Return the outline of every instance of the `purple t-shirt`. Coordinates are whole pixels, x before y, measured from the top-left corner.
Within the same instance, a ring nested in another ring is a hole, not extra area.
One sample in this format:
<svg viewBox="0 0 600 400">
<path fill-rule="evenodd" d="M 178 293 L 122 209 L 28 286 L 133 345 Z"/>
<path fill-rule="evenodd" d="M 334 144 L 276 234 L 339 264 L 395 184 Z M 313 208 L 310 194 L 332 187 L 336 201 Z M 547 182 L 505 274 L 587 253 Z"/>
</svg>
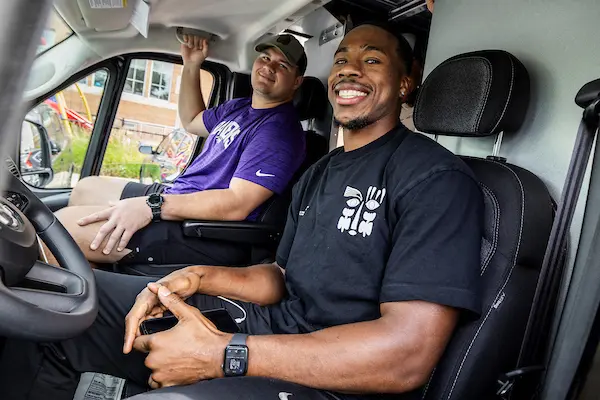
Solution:
<svg viewBox="0 0 600 400">
<path fill-rule="evenodd" d="M 213 189 L 224 189 L 229 187 L 231 179 L 235 177 L 256 183 L 278 194 L 282 193 L 305 158 L 305 134 L 298 119 L 295 108 L 291 102 L 269 109 L 253 109 L 249 97 L 230 101 L 211 109 L 206 110 L 203 114 L 203 121 L 206 128 L 210 133 L 204 145 L 202 152 L 165 193 L 172 194 L 184 194 Z M 247 220 L 255 220 L 260 211 L 260 206 L 248 216 Z"/>
</svg>

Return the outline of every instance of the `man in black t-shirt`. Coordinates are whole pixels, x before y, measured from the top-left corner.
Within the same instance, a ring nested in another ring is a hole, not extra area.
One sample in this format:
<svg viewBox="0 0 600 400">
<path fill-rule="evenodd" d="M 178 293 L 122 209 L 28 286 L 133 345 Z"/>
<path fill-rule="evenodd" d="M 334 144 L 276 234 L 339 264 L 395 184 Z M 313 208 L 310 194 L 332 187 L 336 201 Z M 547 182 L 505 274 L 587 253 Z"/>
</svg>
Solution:
<svg viewBox="0 0 600 400">
<path fill-rule="evenodd" d="M 480 308 L 478 293 L 483 204 L 479 187 L 467 167 L 458 158 L 434 142 L 398 124 L 401 101 L 409 86 L 410 46 L 386 27 L 367 24 L 348 32 L 337 51 L 328 84 L 336 122 L 344 128 L 344 147 L 335 150 L 311 167 L 296 186 L 285 229 L 275 264 L 238 268 L 196 266 L 180 270 L 152 284 L 149 279 L 96 271 L 100 307 L 98 319 L 82 336 L 47 347 L 25 343 L 8 345 L 0 371 L 0 383 L 6 399 L 72 399 L 80 371 L 100 371 L 161 389 L 140 395 L 135 399 L 317 399 L 384 398 L 385 394 L 406 393 L 393 398 L 412 399 L 429 377 L 444 350 L 462 312 L 477 314 Z M 216 307 L 226 307 L 247 337 L 221 332 L 199 312 Z M 168 308 L 180 321 L 174 329 L 150 335 L 139 335 L 138 326 L 142 320 L 163 315 Z M 125 345 L 120 341 L 125 330 Z"/>
</svg>

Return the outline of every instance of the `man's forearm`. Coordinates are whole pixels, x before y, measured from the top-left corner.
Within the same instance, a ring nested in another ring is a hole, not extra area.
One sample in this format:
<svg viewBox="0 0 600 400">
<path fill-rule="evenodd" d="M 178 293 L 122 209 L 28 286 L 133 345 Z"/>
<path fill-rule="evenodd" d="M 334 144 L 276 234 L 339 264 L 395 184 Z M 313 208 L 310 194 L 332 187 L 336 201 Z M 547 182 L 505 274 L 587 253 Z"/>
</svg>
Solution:
<svg viewBox="0 0 600 400">
<path fill-rule="evenodd" d="M 314 332 L 309 334 L 250 336 L 247 342 L 250 354 L 248 375 L 266 377 L 284 380 L 315 388 L 350 393 L 401 393 L 416 389 L 425 384 L 444 349 L 455 323 L 455 318 L 446 318 L 443 329 L 432 329 L 432 325 L 417 323 L 409 325 L 403 321 L 411 321 L 410 315 L 405 314 L 391 318 L 382 317 L 376 320 L 337 326 Z"/>
<path fill-rule="evenodd" d="M 286 291 L 283 274 L 280 268 L 275 264 L 263 264 L 242 268 L 207 266 L 201 266 L 189 267 L 200 276 L 200 285 L 198 291 L 200 293 L 215 296 L 223 296 L 231 299 L 254 303 L 260 305 L 266 305 L 276 303 L 284 297 Z"/>
<path fill-rule="evenodd" d="M 183 127 L 187 130 L 190 123 L 202 112 L 206 110 L 206 106 L 202 97 L 200 75 L 200 65 L 194 64 L 186 64 L 183 68 L 181 77 L 180 92 L 178 103 L 179 116 Z"/>
<path fill-rule="evenodd" d="M 239 200 L 230 189 L 213 189 L 188 194 L 164 195 L 165 201 L 161 209 L 161 219 L 178 221 L 188 219 L 194 219 L 224 221 L 240 221 L 245 219 L 247 215 L 243 215 L 243 211 L 239 206 Z"/>
</svg>

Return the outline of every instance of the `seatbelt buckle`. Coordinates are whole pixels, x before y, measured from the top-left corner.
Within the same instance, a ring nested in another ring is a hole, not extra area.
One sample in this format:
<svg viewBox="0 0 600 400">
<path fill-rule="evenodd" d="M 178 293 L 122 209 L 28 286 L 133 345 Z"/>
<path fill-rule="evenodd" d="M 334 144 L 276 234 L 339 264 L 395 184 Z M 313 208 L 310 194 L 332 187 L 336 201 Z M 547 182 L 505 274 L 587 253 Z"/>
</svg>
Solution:
<svg viewBox="0 0 600 400">
<path fill-rule="evenodd" d="M 540 365 L 536 366 L 532 366 L 520 368 L 514 370 L 506 373 L 501 376 L 498 380 L 499 389 L 497 390 L 496 394 L 500 399 L 506 400 L 508 395 L 513 388 L 517 380 L 525 376 L 529 376 L 534 373 L 542 371 L 546 368 Z"/>
</svg>

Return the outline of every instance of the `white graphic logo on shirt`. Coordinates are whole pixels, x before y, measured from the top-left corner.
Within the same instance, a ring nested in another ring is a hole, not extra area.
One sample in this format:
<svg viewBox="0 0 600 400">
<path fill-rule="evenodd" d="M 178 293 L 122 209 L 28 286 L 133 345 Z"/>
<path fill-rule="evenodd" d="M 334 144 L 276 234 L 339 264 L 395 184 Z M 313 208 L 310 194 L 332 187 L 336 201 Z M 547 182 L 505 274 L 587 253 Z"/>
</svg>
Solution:
<svg viewBox="0 0 600 400">
<path fill-rule="evenodd" d="M 358 189 L 347 186 L 344 193 L 344 197 L 349 198 L 345 201 L 347 206 L 342 211 L 342 215 L 339 219 L 337 227 L 341 232 L 347 231 L 352 237 L 360 233 L 364 237 L 371 235 L 373 228 L 373 222 L 378 214 L 375 212 L 382 204 L 386 194 L 386 188 L 379 189 L 373 186 L 369 187 L 366 198 L 362 194 Z M 363 213 L 363 208 L 367 209 Z"/>
<path fill-rule="evenodd" d="M 260 168 L 257 172 L 256 170 L 256 176 L 259 177 L 273 177 L 276 175 L 266 173 L 262 173 Z"/>
<path fill-rule="evenodd" d="M 216 142 L 222 142 L 225 149 L 227 149 L 230 145 L 240 133 L 241 131 L 240 127 L 238 123 L 234 121 L 223 121 L 214 128 L 212 133 L 214 133 L 216 137 Z"/>
<path fill-rule="evenodd" d="M 293 396 L 293 394 L 285 392 L 280 392 L 279 395 L 279 399 L 282 400 L 288 400 L 290 396 Z"/>
</svg>

